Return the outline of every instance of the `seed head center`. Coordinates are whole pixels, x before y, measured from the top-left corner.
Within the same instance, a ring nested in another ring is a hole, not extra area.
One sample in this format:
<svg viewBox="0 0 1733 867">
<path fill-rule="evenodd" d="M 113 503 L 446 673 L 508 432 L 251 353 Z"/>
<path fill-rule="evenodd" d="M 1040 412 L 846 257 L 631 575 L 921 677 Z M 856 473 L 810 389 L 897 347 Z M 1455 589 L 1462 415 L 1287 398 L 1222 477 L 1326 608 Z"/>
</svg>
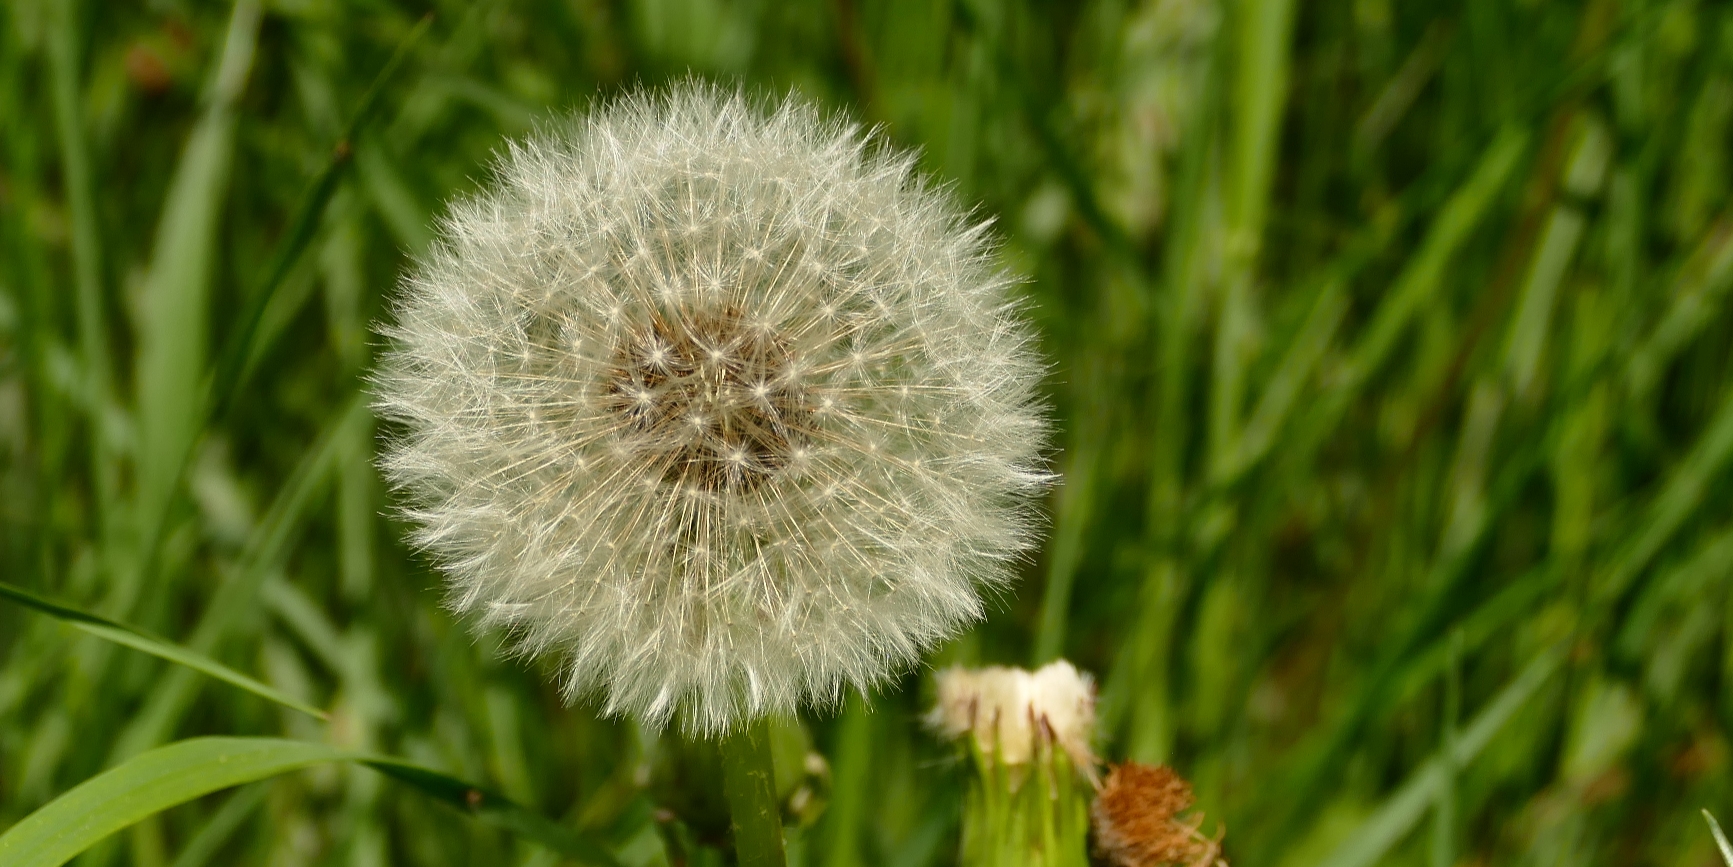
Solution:
<svg viewBox="0 0 1733 867">
<path fill-rule="evenodd" d="M 714 310 L 658 311 L 639 327 L 629 329 L 615 349 L 603 387 L 605 407 L 622 419 L 621 433 L 635 456 L 653 464 L 664 481 L 714 491 L 752 490 L 781 470 L 809 441 L 814 419 L 803 383 L 793 369 L 788 343 L 772 329 L 750 326 L 733 307 Z"/>
</svg>

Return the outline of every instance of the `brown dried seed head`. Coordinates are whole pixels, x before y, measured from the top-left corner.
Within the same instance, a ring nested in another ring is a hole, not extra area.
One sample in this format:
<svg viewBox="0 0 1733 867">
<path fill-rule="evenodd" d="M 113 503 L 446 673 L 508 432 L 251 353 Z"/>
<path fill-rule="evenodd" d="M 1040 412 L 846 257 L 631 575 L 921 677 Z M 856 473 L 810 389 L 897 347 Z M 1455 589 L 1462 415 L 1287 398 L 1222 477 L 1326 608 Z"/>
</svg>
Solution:
<svg viewBox="0 0 1733 867">
<path fill-rule="evenodd" d="M 1118 867 L 1149 867 L 1226 865 L 1220 858 L 1219 840 L 1206 837 L 1197 830 L 1202 816 L 1180 817 L 1194 802 L 1191 785 L 1169 767 L 1129 762 L 1112 767 L 1090 811 L 1098 852 Z"/>
</svg>

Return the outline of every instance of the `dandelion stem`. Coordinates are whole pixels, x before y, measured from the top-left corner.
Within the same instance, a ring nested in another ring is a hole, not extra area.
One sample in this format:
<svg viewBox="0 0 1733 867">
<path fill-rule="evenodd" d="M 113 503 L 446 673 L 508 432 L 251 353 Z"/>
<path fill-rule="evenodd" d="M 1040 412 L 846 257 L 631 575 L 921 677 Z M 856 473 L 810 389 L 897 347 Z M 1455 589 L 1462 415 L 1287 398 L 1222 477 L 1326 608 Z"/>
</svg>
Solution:
<svg viewBox="0 0 1733 867">
<path fill-rule="evenodd" d="M 730 808 L 738 864 L 742 867 L 782 867 L 785 863 L 779 809 L 776 798 L 774 773 L 769 743 L 769 722 L 761 717 L 721 742 L 721 752 L 725 792 Z"/>
</svg>

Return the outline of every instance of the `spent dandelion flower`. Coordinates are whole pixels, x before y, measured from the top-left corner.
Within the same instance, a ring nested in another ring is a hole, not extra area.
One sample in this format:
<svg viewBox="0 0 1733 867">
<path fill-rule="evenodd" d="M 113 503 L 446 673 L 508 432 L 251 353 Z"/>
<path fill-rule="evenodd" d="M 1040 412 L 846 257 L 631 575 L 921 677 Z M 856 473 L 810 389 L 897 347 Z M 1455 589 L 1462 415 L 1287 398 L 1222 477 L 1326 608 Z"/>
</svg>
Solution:
<svg viewBox="0 0 1733 867">
<path fill-rule="evenodd" d="M 1083 867 L 1087 864 L 1088 798 L 1094 782 L 1096 760 L 1090 748 L 1095 726 L 1093 681 L 1062 659 L 1034 671 L 998 666 L 975 669 L 955 667 L 938 672 L 936 702 L 926 721 L 942 736 L 963 743 L 973 769 L 964 800 L 960 862 L 967 867 Z"/>
<path fill-rule="evenodd" d="M 560 655 L 566 694 L 597 697 L 604 712 L 709 736 L 875 685 L 983 613 L 982 590 L 1007 581 L 1010 563 L 1032 546 L 1032 496 L 1051 481 L 1040 462 L 1047 429 L 1036 385 L 1043 368 L 986 225 L 916 172 L 914 158 L 794 97 L 764 109 L 739 93 L 692 82 L 622 100 L 509 145 L 489 186 L 449 207 L 434 244 L 404 279 L 375 386 L 375 406 L 400 429 L 381 461 L 425 547 L 448 578 L 452 607 L 514 634 L 523 653 Z"/>
<path fill-rule="evenodd" d="M 1203 817 L 1201 813 L 1187 814 L 1195 802 L 1190 784 L 1170 767 L 1128 762 L 1111 767 L 1090 810 L 1098 852 L 1114 867 L 1228 867 L 1221 855 L 1220 837 L 1207 837 L 1199 830 Z"/>
<path fill-rule="evenodd" d="M 937 698 L 927 722 L 947 738 L 957 739 L 969 734 L 980 751 L 1009 766 L 1026 765 L 1047 746 L 1056 746 L 1065 751 L 1074 767 L 1091 776 L 1095 762 L 1090 743 L 1094 730 L 1094 688 L 1092 679 L 1065 660 L 1058 660 L 1032 672 L 1020 668 L 993 666 L 977 669 L 951 667 L 936 674 Z"/>
</svg>

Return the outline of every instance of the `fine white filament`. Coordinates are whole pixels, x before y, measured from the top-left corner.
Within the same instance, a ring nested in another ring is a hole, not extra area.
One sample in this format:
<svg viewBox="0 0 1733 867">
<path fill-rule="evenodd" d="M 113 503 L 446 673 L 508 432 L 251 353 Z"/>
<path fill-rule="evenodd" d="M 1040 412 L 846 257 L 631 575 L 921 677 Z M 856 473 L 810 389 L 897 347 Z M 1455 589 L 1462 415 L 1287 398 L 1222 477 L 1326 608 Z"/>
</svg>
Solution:
<svg viewBox="0 0 1733 867">
<path fill-rule="evenodd" d="M 688 83 L 623 101 L 509 147 L 489 188 L 450 207 L 437 242 L 404 280 L 375 387 L 377 409 L 401 426 L 382 461 L 424 546 L 448 576 L 454 608 L 511 630 L 525 653 L 561 653 L 567 695 L 599 697 L 606 711 L 708 735 L 878 683 L 983 613 L 981 590 L 1008 580 L 1010 562 L 1032 545 L 1032 497 L 1051 480 L 1040 464 L 1047 429 L 1036 389 L 1042 367 L 985 230 L 944 191 L 921 181 L 911 159 L 793 98 L 767 111 L 738 94 Z"/>
</svg>

